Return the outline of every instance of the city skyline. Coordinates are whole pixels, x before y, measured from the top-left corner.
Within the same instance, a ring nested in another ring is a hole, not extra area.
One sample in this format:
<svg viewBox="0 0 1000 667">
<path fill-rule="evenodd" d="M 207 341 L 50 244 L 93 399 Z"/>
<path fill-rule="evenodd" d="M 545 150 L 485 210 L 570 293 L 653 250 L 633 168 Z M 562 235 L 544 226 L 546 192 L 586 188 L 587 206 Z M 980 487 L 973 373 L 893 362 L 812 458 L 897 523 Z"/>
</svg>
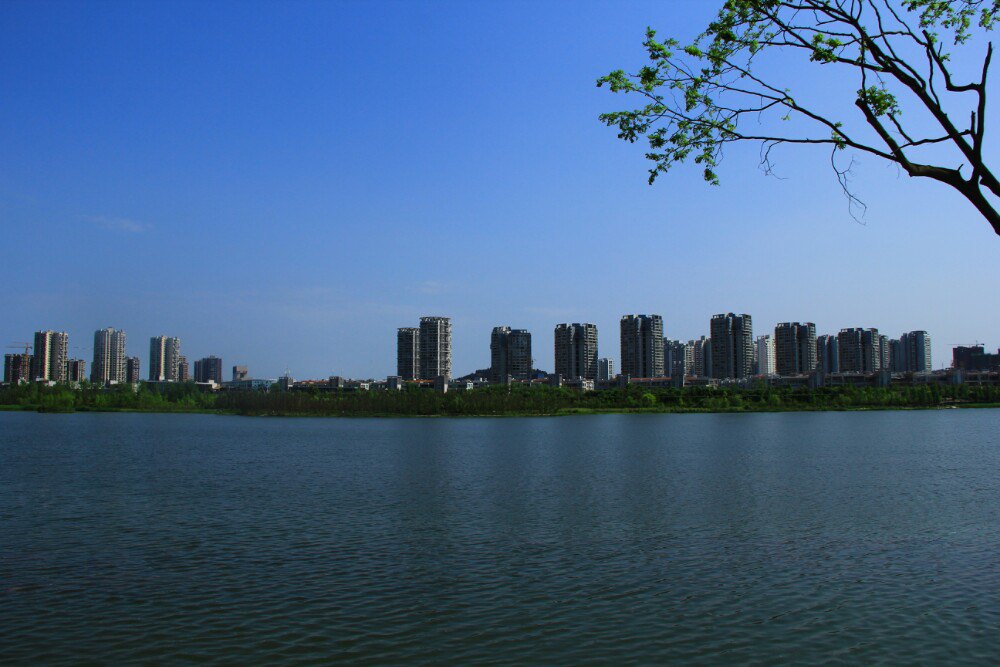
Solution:
<svg viewBox="0 0 1000 667">
<path fill-rule="evenodd" d="M 726 380 L 768 375 L 791 377 L 819 371 L 825 373 L 928 372 L 949 368 L 957 350 L 975 345 L 992 355 L 991 348 L 981 343 L 952 345 L 949 355 L 933 365 L 933 336 L 925 330 L 906 331 L 893 338 L 875 328 L 843 327 L 835 334 L 817 334 L 814 323 L 786 322 L 774 324 L 773 334 L 754 335 L 751 314 L 713 314 L 708 329 L 717 335 L 680 340 L 663 335 L 663 317 L 657 314 L 620 316 L 621 350 L 616 367 L 614 357 L 600 356 L 599 330 L 593 323 L 558 323 L 553 329 L 554 357 L 552 375 L 593 380 L 601 378 L 601 364 L 609 362 L 624 376 L 639 377 L 694 376 Z M 499 325 L 492 328 L 487 355 L 488 363 L 459 374 L 453 371 L 451 318 L 440 316 L 422 316 L 419 327 L 397 328 L 396 372 L 381 376 L 369 373 L 356 376 L 310 371 L 298 376 L 306 380 L 332 376 L 365 379 L 396 376 L 403 380 L 429 380 L 442 376 L 449 378 L 471 376 L 482 370 L 492 383 L 504 382 L 504 378 L 525 379 L 539 366 L 533 363 L 531 331 Z M 67 356 L 69 337 L 66 332 L 36 331 L 33 340 L 45 350 L 42 359 L 26 344 L 10 345 L 20 351 L 5 354 L 5 382 L 11 377 L 59 382 L 81 380 L 88 361 Z M 193 378 L 187 357 L 180 354 L 181 338 L 157 336 L 150 339 L 148 382 L 222 381 L 224 361 L 214 353 L 195 360 Z M 109 327 L 95 331 L 90 378 L 92 382 L 116 383 L 141 381 L 139 356 L 128 356 L 127 332 Z M 44 376 L 40 372 L 45 357 L 59 359 Z M 239 372 L 246 378 L 247 365 L 233 366 L 233 380 Z M 292 376 L 289 368 L 283 375 Z"/>
<path fill-rule="evenodd" d="M 148 363 L 141 342 L 166 332 L 183 337 L 189 360 L 216 353 L 269 376 L 323 369 L 353 376 L 392 374 L 395 329 L 428 313 L 449 313 L 453 323 L 455 371 L 483 367 L 482 347 L 494 325 L 509 323 L 541 335 L 556 322 L 591 322 L 599 326 L 602 354 L 617 350 L 621 312 L 660 312 L 666 336 L 685 341 L 708 333 L 703 322 L 720 309 L 751 313 L 757 322 L 813 321 L 819 333 L 835 334 L 844 326 L 877 327 L 881 332 L 932 331 L 934 359 L 948 359 L 950 344 L 982 342 L 995 347 L 1000 315 L 992 305 L 1000 278 L 997 244 L 961 199 L 860 158 L 853 183 L 870 208 L 861 225 L 853 221 L 823 153 L 776 151 L 778 179 L 756 173 L 757 151 L 732 148 L 719 170 L 722 187 L 708 187 L 695 169 L 679 169 L 649 188 L 642 153 L 622 144 L 596 118 L 622 103 L 593 83 L 611 68 L 645 61 L 639 42 L 647 25 L 694 38 L 714 12 L 707 3 L 606 5 L 578 2 L 570 13 L 558 6 L 451 4 L 434 13 L 404 4 L 371 7 L 342 3 L 240 11 L 224 3 L 192 7 L 187 15 L 166 4 L 150 11 L 122 4 L 56 6 L 7 3 L 0 10 L 0 29 L 22 38 L 0 42 L 0 144 L 4 159 L 0 206 L 8 239 L 49 252 L 44 263 L 25 253 L 10 253 L 0 337 L 7 346 L 40 327 L 68 332 L 77 347 L 108 323 L 129 333 L 130 353 Z M 387 105 L 378 80 L 394 81 L 409 111 L 403 128 Z M 551 345 L 537 337 L 533 351 L 539 367 L 553 368 Z M 387 40 L 413 52 L 403 63 L 383 48 Z M 815 99 L 827 93 L 806 83 L 795 94 Z M 464 82 L 461 94 L 442 83 L 457 77 Z M 234 48 L 217 52 L 220 30 Z M 517 48 L 481 48 L 491 40 Z"/>
</svg>

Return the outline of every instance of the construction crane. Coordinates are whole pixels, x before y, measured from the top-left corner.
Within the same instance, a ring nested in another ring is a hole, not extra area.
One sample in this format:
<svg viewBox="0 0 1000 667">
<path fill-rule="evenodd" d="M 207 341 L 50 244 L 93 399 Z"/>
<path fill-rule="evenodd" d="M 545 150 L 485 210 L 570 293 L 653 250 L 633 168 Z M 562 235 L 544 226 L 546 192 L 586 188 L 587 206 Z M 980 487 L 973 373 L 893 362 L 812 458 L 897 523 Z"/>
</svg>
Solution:
<svg viewBox="0 0 1000 667">
<path fill-rule="evenodd" d="M 32 344 L 27 342 L 13 342 L 5 347 L 10 348 L 15 348 L 19 349 L 23 347 L 25 356 L 29 355 L 32 348 Z"/>
</svg>

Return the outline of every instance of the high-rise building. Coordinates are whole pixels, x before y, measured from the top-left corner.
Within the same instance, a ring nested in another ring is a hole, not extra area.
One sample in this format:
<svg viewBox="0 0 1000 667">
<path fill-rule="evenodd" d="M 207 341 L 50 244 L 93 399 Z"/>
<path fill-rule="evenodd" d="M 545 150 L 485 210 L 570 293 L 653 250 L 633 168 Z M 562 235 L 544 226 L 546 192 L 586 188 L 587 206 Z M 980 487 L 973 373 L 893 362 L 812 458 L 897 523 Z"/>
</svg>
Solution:
<svg viewBox="0 0 1000 667">
<path fill-rule="evenodd" d="M 984 345 L 975 345 L 973 346 L 957 346 L 953 347 L 953 357 L 952 368 L 967 370 L 974 368 L 973 357 L 986 354 Z"/>
<path fill-rule="evenodd" d="M 658 315 L 646 315 L 626 315 L 621 317 L 620 326 L 621 374 L 639 378 L 662 377 L 664 373 L 664 350 L 662 317 Z"/>
<path fill-rule="evenodd" d="M 157 336 L 150 339 L 150 358 L 149 381 L 179 381 L 178 375 L 180 359 L 180 341 L 177 337 Z"/>
<path fill-rule="evenodd" d="M 413 327 L 398 328 L 397 335 L 397 375 L 404 380 L 413 380 L 420 379 L 420 329 Z"/>
<path fill-rule="evenodd" d="M 65 332 L 47 331 L 36 332 L 34 336 L 33 360 L 33 367 L 31 371 L 31 379 L 36 381 L 57 382 L 66 382 L 66 364 L 68 357 L 68 336 Z"/>
<path fill-rule="evenodd" d="M 32 367 L 33 355 L 26 353 L 5 354 L 4 373 L 4 383 L 12 385 L 15 385 L 30 381 Z"/>
<path fill-rule="evenodd" d="M 615 375 L 614 364 L 613 359 L 607 358 L 599 358 L 597 362 L 597 381 L 609 381 L 616 376 Z"/>
<path fill-rule="evenodd" d="M 905 358 L 906 372 L 932 372 L 931 337 L 927 332 L 922 330 L 904 333 L 900 340 Z"/>
<path fill-rule="evenodd" d="M 102 385 L 126 382 L 127 372 L 125 352 L 126 344 L 126 332 L 110 328 L 95 331 L 94 348 L 94 358 L 91 370 L 91 381 L 96 384 Z"/>
<path fill-rule="evenodd" d="M 835 374 L 840 372 L 838 340 L 837 336 L 831 335 L 822 335 L 817 338 L 817 370 L 824 374 Z"/>
<path fill-rule="evenodd" d="M 68 359 L 66 363 L 66 370 L 65 377 L 67 382 L 74 383 L 83 382 L 86 378 L 86 362 L 81 359 Z"/>
<path fill-rule="evenodd" d="M 879 366 L 880 370 L 891 370 L 891 350 L 888 336 L 880 334 L 878 351 L 879 355 Z"/>
<path fill-rule="evenodd" d="M 747 314 L 736 315 L 732 313 L 714 315 L 710 323 L 712 358 L 712 377 L 719 379 L 739 379 L 751 377 L 753 368 L 753 341 L 752 318 Z"/>
<path fill-rule="evenodd" d="M 222 360 L 215 355 L 196 360 L 194 368 L 194 378 L 196 382 L 204 383 L 211 382 L 218 384 L 222 384 L 223 369 Z"/>
<path fill-rule="evenodd" d="M 768 335 L 757 336 L 755 344 L 757 363 L 757 374 L 767 376 L 771 376 L 776 374 L 776 364 L 775 339 Z"/>
<path fill-rule="evenodd" d="M 694 369 L 694 351 L 692 346 L 681 341 L 663 338 L 664 358 L 664 373 L 672 377 L 683 377 L 691 375 Z"/>
<path fill-rule="evenodd" d="M 596 380 L 598 344 L 596 325 L 588 323 L 564 323 L 556 326 L 554 333 L 554 373 L 565 379 L 574 379 L 578 378 Z"/>
<path fill-rule="evenodd" d="M 814 372 L 816 368 L 817 348 L 816 329 L 813 323 L 786 322 L 778 324 L 775 329 L 775 357 L 776 373 L 780 376 L 789 376 L 804 375 Z"/>
<path fill-rule="evenodd" d="M 237 382 L 246 380 L 250 379 L 249 378 L 248 366 L 236 365 L 232 369 L 232 381 Z"/>
<path fill-rule="evenodd" d="M 889 339 L 890 359 L 890 364 L 889 368 L 892 372 L 897 373 L 907 372 L 907 362 L 903 340 L 897 339 Z"/>
<path fill-rule="evenodd" d="M 135 384 L 141 381 L 141 364 L 140 359 L 137 355 L 133 357 L 129 357 L 126 362 L 126 382 L 130 384 Z"/>
<path fill-rule="evenodd" d="M 710 377 L 712 372 L 712 359 L 711 340 L 702 335 L 699 339 L 689 341 L 688 346 L 693 350 L 693 375 L 697 377 Z"/>
<path fill-rule="evenodd" d="M 516 379 L 530 379 L 532 368 L 531 334 L 525 329 L 512 329 L 508 326 L 499 326 L 493 328 L 491 335 L 491 358 L 490 381 L 494 383 L 504 382 L 507 376 Z"/>
<path fill-rule="evenodd" d="M 420 319 L 419 347 L 420 369 L 420 379 L 433 379 L 441 376 L 450 379 L 452 371 L 452 325 L 449 317 L 425 316 Z"/>
<path fill-rule="evenodd" d="M 181 382 L 185 382 L 190 381 L 190 370 L 188 362 L 185 356 L 181 355 L 178 358 L 177 366 L 176 381 Z"/>
<path fill-rule="evenodd" d="M 839 371 L 845 373 L 873 373 L 881 370 L 883 361 L 882 342 L 879 332 L 874 328 L 845 328 L 840 331 L 837 337 L 838 343 Z"/>
</svg>

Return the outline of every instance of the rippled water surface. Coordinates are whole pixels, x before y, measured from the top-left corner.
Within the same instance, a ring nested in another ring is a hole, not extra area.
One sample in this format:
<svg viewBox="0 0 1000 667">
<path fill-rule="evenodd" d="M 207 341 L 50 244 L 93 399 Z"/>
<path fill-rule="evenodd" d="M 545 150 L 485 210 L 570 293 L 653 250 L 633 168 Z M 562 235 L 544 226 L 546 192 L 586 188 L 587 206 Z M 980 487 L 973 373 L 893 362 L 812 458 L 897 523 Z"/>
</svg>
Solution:
<svg viewBox="0 0 1000 667">
<path fill-rule="evenodd" d="M 690 662 L 996 663 L 1000 650 L 1000 410 L 730 415 L 611 415 L 548 419 L 277 419 L 184 415 L 0 413 L 0 661 L 4 663 L 107 662 L 260 662 L 471 663 Z"/>
</svg>

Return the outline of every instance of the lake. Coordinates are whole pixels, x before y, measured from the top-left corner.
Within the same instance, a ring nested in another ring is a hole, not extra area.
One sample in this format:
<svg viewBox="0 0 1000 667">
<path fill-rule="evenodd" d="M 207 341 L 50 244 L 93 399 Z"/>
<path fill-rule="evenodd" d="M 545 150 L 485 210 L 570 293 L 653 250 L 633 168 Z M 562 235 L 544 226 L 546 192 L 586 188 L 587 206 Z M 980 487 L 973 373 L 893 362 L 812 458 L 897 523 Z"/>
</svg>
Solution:
<svg viewBox="0 0 1000 667">
<path fill-rule="evenodd" d="M 995 663 L 1000 653 L 1000 410 L 966 410 L 752 414 L 616 415 L 513 419 L 283 419 L 201 415 L 0 413 L 0 663 L 132 662 L 597 663 Z"/>
</svg>

